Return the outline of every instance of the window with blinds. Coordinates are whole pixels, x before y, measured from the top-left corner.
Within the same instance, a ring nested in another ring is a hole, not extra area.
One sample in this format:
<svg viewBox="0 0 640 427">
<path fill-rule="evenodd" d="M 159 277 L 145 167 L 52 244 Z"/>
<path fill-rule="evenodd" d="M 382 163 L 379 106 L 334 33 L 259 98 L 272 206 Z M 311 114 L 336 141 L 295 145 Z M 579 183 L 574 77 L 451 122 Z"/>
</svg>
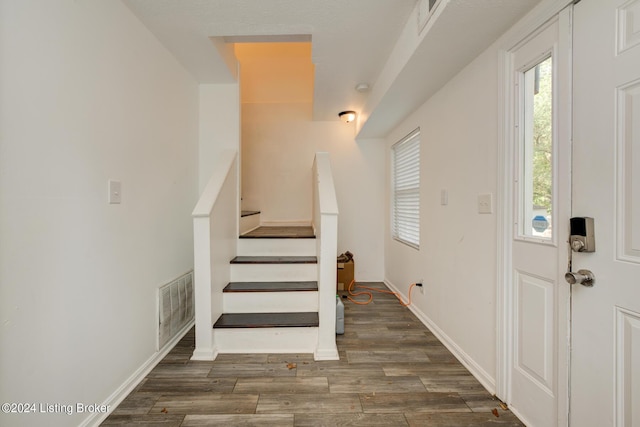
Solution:
<svg viewBox="0 0 640 427">
<path fill-rule="evenodd" d="M 392 235 L 397 240 L 417 249 L 419 248 L 420 234 L 420 144 L 420 132 L 419 127 L 392 147 L 393 189 Z"/>
</svg>

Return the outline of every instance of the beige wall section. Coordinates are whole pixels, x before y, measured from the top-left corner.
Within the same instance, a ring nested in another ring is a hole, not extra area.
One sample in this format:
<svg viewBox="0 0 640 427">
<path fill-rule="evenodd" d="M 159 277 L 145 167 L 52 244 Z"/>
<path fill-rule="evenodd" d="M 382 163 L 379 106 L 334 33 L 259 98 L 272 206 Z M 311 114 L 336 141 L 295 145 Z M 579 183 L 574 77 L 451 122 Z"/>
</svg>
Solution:
<svg viewBox="0 0 640 427">
<path fill-rule="evenodd" d="M 299 43 L 235 43 L 235 52 L 241 67 L 240 73 L 242 85 L 242 103 L 304 103 L 309 104 L 313 102 L 314 75 L 314 65 L 311 60 L 312 43 L 306 42 Z"/>
<path fill-rule="evenodd" d="M 0 8 L 0 190 L 0 401 L 60 404 L 103 403 L 156 353 L 157 323 L 157 288 L 193 268 L 192 211 L 197 199 L 198 84 L 120 1 L 0 1 Z M 76 413 L 71 414 L 0 414 L 0 425 L 23 426 L 79 426 L 91 413 Z M 122 204 L 107 205 L 107 179 L 122 181 Z"/>
<path fill-rule="evenodd" d="M 229 149 L 240 151 L 240 101 L 239 84 L 201 84 L 199 88 L 199 147 L 198 152 L 199 170 L 199 194 L 203 191 L 212 175 L 215 161 L 220 153 Z"/>
<path fill-rule="evenodd" d="M 452 340 L 479 368 L 485 378 L 495 382 L 496 333 L 496 218 L 494 205 L 494 214 L 478 214 L 477 198 L 480 193 L 492 193 L 495 201 L 497 180 L 496 171 L 498 134 L 497 99 L 498 51 L 493 47 L 482 54 L 393 131 L 387 139 L 387 201 L 389 196 L 390 146 L 418 126 L 421 130 L 421 242 L 419 251 L 391 239 L 389 227 L 389 200 L 386 204 L 385 261 L 386 279 L 407 294 L 409 285 L 417 280 L 424 281 L 424 295 L 416 291 L 412 292 L 414 305 Z M 448 190 L 448 206 L 441 205 L 441 190 Z"/>
<path fill-rule="evenodd" d="M 242 153 L 242 191 L 244 208 L 262 210 L 262 221 L 311 221 L 311 169 L 314 153 L 318 151 L 326 151 L 330 153 L 340 211 L 338 248 L 339 252 L 349 250 L 356 255 L 356 279 L 361 280 L 381 280 L 383 276 L 383 241 L 384 141 L 354 141 L 354 124 L 346 124 L 339 121 L 321 122 L 310 121 L 310 104 L 242 104 Z"/>
</svg>

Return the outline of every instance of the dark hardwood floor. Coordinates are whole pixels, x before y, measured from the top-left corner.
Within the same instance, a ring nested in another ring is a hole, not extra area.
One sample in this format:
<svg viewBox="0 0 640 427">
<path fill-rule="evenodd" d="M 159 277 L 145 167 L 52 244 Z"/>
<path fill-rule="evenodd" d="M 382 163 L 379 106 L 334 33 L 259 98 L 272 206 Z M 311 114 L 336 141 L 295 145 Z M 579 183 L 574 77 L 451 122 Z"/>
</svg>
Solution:
<svg viewBox="0 0 640 427">
<path fill-rule="evenodd" d="M 311 354 L 222 354 L 213 362 L 189 361 L 194 345 L 194 330 L 190 331 L 162 361 L 114 411 L 102 425 L 205 426 L 428 426 L 446 427 L 483 426 L 523 426 L 510 411 L 501 409 L 500 405 L 408 309 L 400 306 L 394 296 L 376 293 L 372 304 L 359 306 L 345 300 L 345 334 L 338 336 L 339 361 L 315 362 Z M 383 288 L 383 283 L 367 284 Z"/>
</svg>

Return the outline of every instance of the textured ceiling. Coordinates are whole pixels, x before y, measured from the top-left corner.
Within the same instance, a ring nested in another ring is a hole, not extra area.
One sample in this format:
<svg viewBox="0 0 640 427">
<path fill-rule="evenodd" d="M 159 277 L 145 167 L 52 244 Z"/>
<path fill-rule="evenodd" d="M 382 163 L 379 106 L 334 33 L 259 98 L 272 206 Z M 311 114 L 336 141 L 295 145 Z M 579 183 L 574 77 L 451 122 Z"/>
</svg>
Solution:
<svg viewBox="0 0 640 427">
<path fill-rule="evenodd" d="M 410 14 L 417 0 L 123 0 L 136 15 L 194 76 L 200 83 L 226 83 L 234 81 L 233 61 L 228 58 L 233 52 L 224 41 L 277 41 L 279 37 L 284 41 L 306 41 L 310 37 L 312 44 L 312 60 L 315 67 L 314 96 L 314 120 L 337 120 L 337 112 L 348 109 L 361 110 L 367 95 L 356 92 L 354 88 L 360 82 L 374 84 Z"/>
</svg>

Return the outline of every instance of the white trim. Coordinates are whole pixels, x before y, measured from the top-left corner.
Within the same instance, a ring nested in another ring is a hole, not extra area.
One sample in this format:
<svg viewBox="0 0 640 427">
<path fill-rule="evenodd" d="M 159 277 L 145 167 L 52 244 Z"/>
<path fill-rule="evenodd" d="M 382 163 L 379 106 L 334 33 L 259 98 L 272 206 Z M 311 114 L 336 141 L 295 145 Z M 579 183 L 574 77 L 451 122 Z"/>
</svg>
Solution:
<svg viewBox="0 0 640 427">
<path fill-rule="evenodd" d="M 565 84 L 559 87 L 557 99 L 558 111 L 563 115 L 558 117 L 559 122 L 565 122 L 564 126 L 558 125 L 557 134 L 559 141 L 565 140 L 568 145 L 568 153 L 558 146 L 558 169 L 561 163 L 563 154 L 568 156 L 568 162 L 563 164 L 569 168 L 568 187 L 564 190 L 571 198 L 573 177 L 572 173 L 573 125 L 573 40 L 574 11 L 573 3 L 563 11 L 559 12 L 558 58 L 557 65 L 560 70 L 564 69 L 564 73 L 559 72 L 559 79 L 565 79 Z M 556 294 L 559 304 L 563 301 L 567 304 L 563 310 L 558 303 L 557 313 L 566 315 L 565 319 L 558 318 L 558 325 L 556 341 L 559 353 L 562 345 L 563 351 L 560 356 L 564 355 L 565 359 L 558 358 L 558 367 L 556 374 L 558 379 L 562 378 L 566 380 L 565 384 L 557 383 L 558 407 L 557 413 L 559 426 L 569 426 L 570 404 L 571 331 L 571 285 L 564 290 L 568 293 L 566 298 L 561 298 L 564 288 L 559 288 Z M 570 252 L 565 263 L 560 262 L 558 273 L 558 283 L 563 284 L 565 268 L 571 257 Z M 571 218 L 572 201 L 569 200 L 567 216 Z M 566 329 L 564 336 L 560 335 L 563 325 Z M 559 254 L 563 251 L 562 247 L 559 243 Z M 558 242 L 564 241 L 558 234 Z M 558 187 L 558 195 L 563 191 Z M 555 207 L 559 204 L 557 199 Z"/>
<path fill-rule="evenodd" d="M 219 352 L 216 347 L 211 348 L 205 348 L 195 349 L 192 356 L 189 360 L 196 361 L 212 361 L 216 359 Z"/>
<path fill-rule="evenodd" d="M 513 185 L 511 179 L 500 179 L 504 177 L 511 177 L 513 173 L 512 154 L 511 146 L 508 142 L 512 125 L 512 117 L 509 113 L 512 109 L 513 90 L 508 77 L 509 71 L 512 67 L 511 57 L 506 50 L 501 50 L 499 54 L 498 81 L 504 83 L 498 85 L 498 117 L 500 122 L 498 128 L 498 171 L 496 204 L 497 208 L 497 268 L 496 275 L 497 281 L 496 300 L 496 396 L 503 401 L 507 401 L 506 397 L 510 395 L 510 370 L 512 329 L 509 320 L 512 316 L 512 296 L 511 287 L 507 284 L 512 282 L 512 265 L 511 260 L 512 242 L 510 238 L 513 222 L 511 210 Z"/>
<path fill-rule="evenodd" d="M 496 386 L 495 379 L 485 370 L 468 354 L 460 347 L 422 311 L 413 304 L 407 307 L 442 343 L 460 362 L 492 395 L 495 394 Z M 408 297 L 401 292 L 398 288 L 385 278 L 384 282 L 392 291 L 397 293 L 401 296 L 403 300 L 408 300 Z"/>
<path fill-rule="evenodd" d="M 330 349 L 323 349 L 325 350 L 316 349 L 314 352 L 314 360 L 317 361 L 325 361 L 340 360 L 339 353 L 337 349 L 336 350 Z"/>
<path fill-rule="evenodd" d="M 105 400 L 102 404 L 110 408 L 107 413 L 95 413 L 86 418 L 83 422 L 79 424 L 80 427 L 91 426 L 99 426 L 111 413 L 139 384 L 174 347 L 186 334 L 194 325 L 196 321 L 191 321 L 170 341 L 164 347 L 161 351 L 156 352 L 145 362 L 119 387 Z"/>
<path fill-rule="evenodd" d="M 239 235 L 240 236 L 246 235 L 247 234 L 253 231 L 258 229 L 262 225 L 258 225 L 245 231 L 240 232 Z"/>
<path fill-rule="evenodd" d="M 248 233 L 260 227 L 260 223 L 261 213 L 257 213 L 259 214 L 255 214 L 247 216 L 240 216 L 239 221 L 239 235 L 243 235 Z"/>
<path fill-rule="evenodd" d="M 556 16 L 567 6 L 575 2 L 575 0 L 544 0 L 520 21 L 504 34 L 500 38 L 498 44 L 499 48 L 505 51 L 512 50 L 531 34 L 534 33 L 548 21 Z"/>
</svg>

